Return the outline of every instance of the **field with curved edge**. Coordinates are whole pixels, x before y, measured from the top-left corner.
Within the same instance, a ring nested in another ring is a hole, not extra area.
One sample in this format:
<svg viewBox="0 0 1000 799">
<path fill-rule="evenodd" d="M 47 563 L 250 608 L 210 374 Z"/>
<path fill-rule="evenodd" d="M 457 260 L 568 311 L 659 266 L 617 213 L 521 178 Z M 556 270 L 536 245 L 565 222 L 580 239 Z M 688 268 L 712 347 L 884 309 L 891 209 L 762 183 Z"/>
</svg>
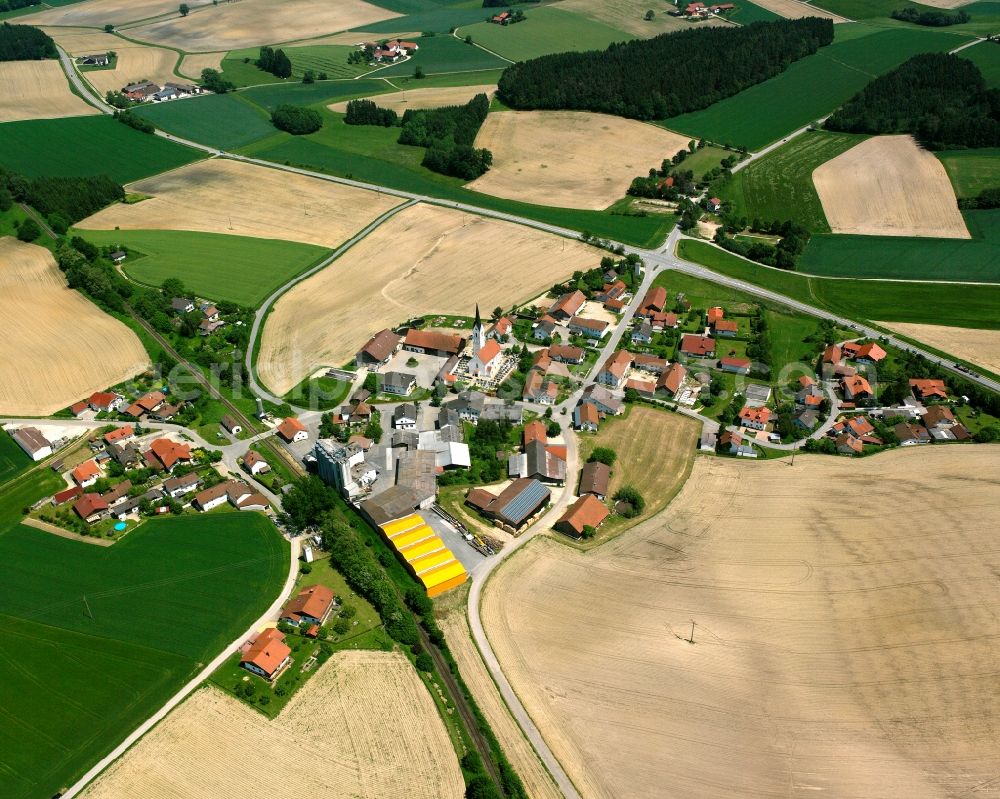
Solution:
<svg viewBox="0 0 1000 799">
<path fill-rule="evenodd" d="M 213 687 L 200 689 L 84 792 L 85 799 L 112 799 L 136 795 L 152 799 L 203 799 L 207 797 L 239 796 L 296 799 L 306 796 L 322 796 L 331 799 L 462 799 L 464 783 L 458 761 L 432 698 L 407 659 L 399 652 L 345 651 L 335 653 L 295 695 L 277 718 L 271 719 Z"/>
<path fill-rule="evenodd" d="M 406 90 L 373 96 L 365 99 L 372 99 L 379 107 L 394 110 L 401 116 L 408 109 L 429 109 L 452 105 L 462 105 L 467 103 L 480 93 L 485 93 L 491 98 L 497 89 L 495 84 L 460 86 Z M 334 112 L 346 114 L 348 101 L 343 101 L 327 106 Z"/>
<path fill-rule="evenodd" d="M 880 321 L 876 323 L 893 331 L 973 364 L 980 365 L 996 374 L 1000 374 L 1000 330 L 975 330 L 935 325 Z"/>
<path fill-rule="evenodd" d="M 993 782 L 1000 770 L 995 732 L 1000 716 L 1000 698 L 995 685 L 999 551 L 983 544 L 982 530 L 1000 526 L 1000 447 L 969 445 L 897 450 L 861 460 L 804 455 L 790 469 L 786 461 L 742 462 L 699 456 L 690 479 L 666 511 L 596 551 L 580 554 L 547 538 L 533 541 L 494 573 L 482 597 L 483 623 L 506 674 L 534 721 L 584 797 L 673 795 L 699 797 L 824 793 L 844 798 L 883 795 L 888 784 L 900 796 L 959 796 Z"/>
</svg>

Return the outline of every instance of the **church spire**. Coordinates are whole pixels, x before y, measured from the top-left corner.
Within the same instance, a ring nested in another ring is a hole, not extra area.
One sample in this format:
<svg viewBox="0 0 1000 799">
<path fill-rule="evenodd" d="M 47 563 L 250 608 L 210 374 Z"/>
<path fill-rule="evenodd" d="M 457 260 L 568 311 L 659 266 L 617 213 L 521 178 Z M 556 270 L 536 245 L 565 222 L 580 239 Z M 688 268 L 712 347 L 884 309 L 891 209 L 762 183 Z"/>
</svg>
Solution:
<svg viewBox="0 0 1000 799">
<path fill-rule="evenodd" d="M 475 356 L 486 343 L 486 337 L 484 328 L 481 319 L 478 302 L 476 306 L 475 318 L 472 330 L 472 335 L 473 353 Z"/>
<path fill-rule="evenodd" d="M 474 322 L 473 329 L 480 328 L 481 326 L 480 309 L 477 302 L 475 312 L 475 318 Z"/>
</svg>

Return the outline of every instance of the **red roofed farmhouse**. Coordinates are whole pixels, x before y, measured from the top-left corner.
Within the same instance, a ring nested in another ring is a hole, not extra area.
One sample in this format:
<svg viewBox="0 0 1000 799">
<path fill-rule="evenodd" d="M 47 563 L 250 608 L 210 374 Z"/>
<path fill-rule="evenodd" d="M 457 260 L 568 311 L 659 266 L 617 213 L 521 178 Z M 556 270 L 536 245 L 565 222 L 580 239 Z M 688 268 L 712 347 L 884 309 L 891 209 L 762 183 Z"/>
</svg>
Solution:
<svg viewBox="0 0 1000 799">
<path fill-rule="evenodd" d="M 583 538 L 586 528 L 592 528 L 596 530 L 607 518 L 609 514 L 608 508 L 593 494 L 587 493 L 574 502 L 554 525 L 556 529 L 574 538 Z"/>
<path fill-rule="evenodd" d="M 758 430 L 764 430 L 770 421 L 771 415 L 771 410 L 766 407 L 754 407 L 746 406 L 740 411 L 739 418 L 742 426 Z"/>
<path fill-rule="evenodd" d="M 292 443 L 308 439 L 308 432 L 305 426 L 295 417 L 287 417 L 277 428 L 278 434 L 287 442 Z"/>
<path fill-rule="evenodd" d="M 167 439 L 161 438 L 153 441 L 150 447 L 150 451 L 158 463 L 165 469 L 169 471 L 180 461 L 191 461 L 191 452 L 189 444 L 181 444 Z"/>
<path fill-rule="evenodd" d="M 334 597 L 332 590 L 324 585 L 312 585 L 302 589 L 299 594 L 287 603 L 281 613 L 281 620 L 294 625 L 307 624 L 323 624 L 328 619 L 333 607 Z"/>
<path fill-rule="evenodd" d="M 270 681 L 274 680 L 291 662 L 291 649 L 284 643 L 285 635 L 275 628 L 268 628 L 259 634 L 243 655 L 239 666 Z"/>
<path fill-rule="evenodd" d="M 715 342 L 712 338 L 691 334 L 685 334 L 682 338 L 680 347 L 680 351 L 684 354 L 695 357 L 710 357 L 714 355 L 715 351 Z"/>
</svg>

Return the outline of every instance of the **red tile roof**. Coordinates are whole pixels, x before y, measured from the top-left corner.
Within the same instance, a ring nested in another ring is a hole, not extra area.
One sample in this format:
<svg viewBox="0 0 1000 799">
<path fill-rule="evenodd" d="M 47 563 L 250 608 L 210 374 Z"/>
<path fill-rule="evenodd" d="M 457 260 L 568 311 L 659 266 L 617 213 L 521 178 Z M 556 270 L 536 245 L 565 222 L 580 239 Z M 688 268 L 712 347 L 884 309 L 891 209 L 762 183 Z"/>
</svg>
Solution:
<svg viewBox="0 0 1000 799">
<path fill-rule="evenodd" d="M 68 501 L 82 495 L 83 491 L 79 486 L 73 486 L 57 493 L 53 495 L 54 504 L 58 506 L 64 504 Z"/>
<path fill-rule="evenodd" d="M 74 503 L 74 510 L 82 519 L 86 519 L 94 514 L 108 509 L 108 503 L 99 495 L 95 493 L 86 493 Z"/>
<path fill-rule="evenodd" d="M 111 444 L 132 437 L 134 434 L 134 429 L 132 425 L 126 425 L 111 431 L 110 431 L 104 435 L 104 439 L 107 444 Z"/>
<path fill-rule="evenodd" d="M 285 635 L 275 628 L 268 628 L 260 633 L 245 653 L 241 662 L 252 664 L 268 675 L 272 675 L 291 654 L 291 649 L 284 643 Z"/>
<path fill-rule="evenodd" d="M 824 363 L 837 364 L 842 360 L 842 350 L 837 344 L 830 344 L 825 349 L 823 353 L 822 360 Z"/>
<path fill-rule="evenodd" d="M 181 444 L 164 438 L 160 438 L 153 441 L 150 446 L 150 450 L 161 464 L 167 469 L 171 469 L 178 461 L 191 459 L 191 454 L 190 445 L 186 444 Z"/>
<path fill-rule="evenodd" d="M 601 372 L 609 372 L 616 380 L 620 380 L 626 373 L 630 367 L 632 362 L 632 354 L 625 350 L 618 350 L 606 360 Z"/>
<path fill-rule="evenodd" d="M 640 311 L 663 311 L 665 307 L 667 299 L 667 293 L 665 288 L 661 286 L 654 286 L 649 289 L 644 297 L 640 306 Z"/>
<path fill-rule="evenodd" d="M 720 320 L 715 323 L 715 331 L 731 332 L 735 333 L 738 332 L 738 323 L 731 320 Z"/>
<path fill-rule="evenodd" d="M 863 359 L 877 362 L 883 360 L 887 355 L 886 351 L 878 344 L 873 341 L 860 347 L 857 352 L 855 359 Z"/>
<path fill-rule="evenodd" d="M 662 388 L 667 391 L 672 395 L 676 394 L 686 378 L 687 374 L 687 370 L 681 363 L 673 363 L 667 371 L 662 374 L 657 384 L 658 389 Z"/>
<path fill-rule="evenodd" d="M 405 340 L 406 345 L 427 349 L 441 351 L 451 354 L 457 354 L 462 350 L 465 340 L 460 336 L 456 334 L 411 329 L 406 333 Z"/>
<path fill-rule="evenodd" d="M 91 459 L 77 466 L 72 472 L 72 476 L 75 481 L 79 483 L 83 483 L 93 477 L 100 476 L 100 470 L 95 461 Z"/>
<path fill-rule="evenodd" d="M 726 356 L 720 359 L 720 365 L 725 366 L 730 366 L 738 368 L 748 368 L 752 365 L 750 359 Z"/>
<path fill-rule="evenodd" d="M 326 586 L 317 584 L 305 587 L 293 598 L 286 604 L 282 611 L 281 618 L 299 618 L 306 616 L 323 619 L 334 602 L 334 595 L 332 590 Z"/>
<path fill-rule="evenodd" d="M 287 417 L 277 428 L 277 433 L 287 441 L 292 441 L 296 434 L 307 429 L 296 417 Z"/>
<path fill-rule="evenodd" d="M 533 441 L 539 440 L 544 443 L 547 439 L 546 424 L 539 419 L 536 419 L 524 425 L 522 437 L 522 442 L 525 446 Z"/>
<path fill-rule="evenodd" d="M 501 346 L 493 339 L 489 339 L 480 350 L 478 354 L 478 358 L 484 365 L 488 364 L 501 354 Z"/>
<path fill-rule="evenodd" d="M 909 385 L 918 398 L 926 398 L 930 397 L 947 398 L 947 389 L 943 380 L 937 379 L 909 379 Z"/>
<path fill-rule="evenodd" d="M 117 399 L 117 395 L 113 392 L 95 392 L 89 399 L 89 404 L 94 407 L 103 409 L 108 407 Z"/>
<path fill-rule="evenodd" d="M 708 324 L 712 325 L 720 321 L 724 318 L 724 309 L 718 306 L 708 309 L 707 316 Z"/>
<path fill-rule="evenodd" d="M 715 341 L 710 338 L 698 335 L 690 334 L 686 334 L 682 337 L 680 351 L 687 354 L 698 355 L 709 355 L 715 352 Z"/>
<path fill-rule="evenodd" d="M 548 312 L 549 315 L 561 314 L 569 317 L 574 316 L 587 300 L 585 296 L 580 290 L 575 290 L 559 297 L 556 301 L 550 308 Z"/>
<path fill-rule="evenodd" d="M 740 412 L 739 417 L 742 422 L 747 423 L 753 423 L 765 425 L 769 423 L 771 416 L 771 409 L 766 407 L 757 407 L 745 406 Z"/>
<path fill-rule="evenodd" d="M 578 536 L 582 536 L 585 526 L 596 528 L 605 521 L 609 514 L 608 508 L 593 494 L 588 493 L 578 499 L 569 507 L 561 518 L 556 523 L 556 527 L 567 528 Z"/>
</svg>

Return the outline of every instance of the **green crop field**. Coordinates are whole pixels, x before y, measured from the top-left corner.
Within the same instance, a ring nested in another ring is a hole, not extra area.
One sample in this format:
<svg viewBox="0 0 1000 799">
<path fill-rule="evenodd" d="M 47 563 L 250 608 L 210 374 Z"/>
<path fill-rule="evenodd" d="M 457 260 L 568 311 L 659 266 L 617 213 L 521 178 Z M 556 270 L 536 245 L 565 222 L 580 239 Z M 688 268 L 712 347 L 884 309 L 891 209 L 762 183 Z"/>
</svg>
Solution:
<svg viewBox="0 0 1000 799">
<path fill-rule="evenodd" d="M 79 231 L 88 240 L 101 246 L 107 245 L 126 246 L 133 254 L 124 264 L 125 272 L 137 282 L 158 286 L 167 278 L 180 278 L 187 288 L 201 296 L 217 300 L 225 300 L 249 307 L 256 307 L 276 288 L 322 259 L 330 251 L 321 247 L 302 243 L 203 232 L 150 230 L 91 231 Z"/>
<path fill-rule="evenodd" d="M 167 132 L 220 149 L 230 149 L 245 145 L 275 133 L 275 129 L 265 111 L 244 99 L 242 94 L 207 95 L 175 102 L 142 105 L 135 112 Z"/>
<path fill-rule="evenodd" d="M 326 73 L 329 80 L 351 79 L 371 70 L 367 64 L 347 64 L 347 57 L 356 48 L 344 45 L 305 45 L 281 47 L 292 63 L 292 79 L 282 79 L 258 68 L 255 64 L 260 48 L 254 47 L 230 51 L 222 62 L 224 77 L 232 81 L 239 87 L 296 82 L 303 77 L 305 70 L 313 70 L 315 74 Z"/>
<path fill-rule="evenodd" d="M 965 212 L 964 217 L 973 239 L 939 239 L 881 236 L 828 235 L 814 236 L 808 244 L 799 264 L 800 271 L 823 276 L 858 277 L 904 280 L 938 280 L 1000 283 L 1000 210 Z"/>
<path fill-rule="evenodd" d="M 703 242 L 685 240 L 679 244 L 679 256 L 703 265 L 723 274 L 752 283 L 817 307 L 838 313 L 849 319 L 912 322 L 974 328 L 1000 329 L 1000 286 L 988 285 L 977 286 L 937 284 L 916 281 L 894 282 L 874 280 L 829 279 L 807 276 L 754 264 Z"/>
<path fill-rule="evenodd" d="M 975 197 L 985 188 L 1000 188 L 1000 149 L 978 149 L 951 151 L 940 151 L 935 153 L 944 165 L 958 197 L 963 198 Z"/>
<path fill-rule="evenodd" d="M 501 26 L 483 21 L 461 28 L 458 33 L 462 36 L 471 35 L 475 42 L 513 61 L 521 61 L 547 54 L 570 51 L 603 50 L 611 43 L 632 40 L 634 36 L 585 17 L 550 7 L 537 8 L 523 6 L 527 20 L 513 25 Z"/>
<path fill-rule="evenodd" d="M 881 17 L 888 17 L 893 10 L 913 7 L 922 10 L 929 10 L 929 6 L 923 6 L 908 0 L 813 0 L 812 5 L 822 8 L 850 19 L 859 20 Z"/>
<path fill-rule="evenodd" d="M 0 166 L 29 177 L 46 176 L 83 176 L 107 174 L 117 181 L 126 183 L 166 171 L 202 158 L 202 153 L 161 138 L 141 133 L 104 115 L 0 123 Z"/>
<path fill-rule="evenodd" d="M 379 69 L 373 75 L 388 78 L 413 75 L 417 66 L 421 67 L 426 75 L 435 74 L 498 69 L 506 67 L 508 62 L 479 47 L 469 45 L 453 36 L 420 37 L 416 42 L 419 48 L 410 60 Z"/>
<path fill-rule="evenodd" d="M 984 42 L 962 51 L 959 56 L 973 62 L 980 70 L 989 88 L 1000 88 L 1000 45 L 993 42 Z M 1000 32 L 1000 24 L 996 27 Z"/>
<path fill-rule="evenodd" d="M 743 0 L 737 4 L 736 9 L 728 14 L 727 18 L 742 25 L 760 21 L 774 21 L 782 18 L 781 16 L 764 8 L 746 0 Z"/>
<path fill-rule="evenodd" d="M 32 464 L 31 460 L 7 432 L 0 430 L 0 485 L 7 482 Z"/>
<path fill-rule="evenodd" d="M 77 543 L 20 525 L 20 508 L 61 486 L 57 476 L 43 472 L 20 479 L 0 496 L 0 705 L 0 792 L 7 799 L 28 799 L 52 795 L 71 783 L 165 701 L 206 662 L 248 626 L 279 591 L 288 569 L 289 547 L 261 514 L 220 514 L 151 520 L 111 548 Z"/>
<path fill-rule="evenodd" d="M 816 131 L 805 133 L 734 174 L 717 192 L 720 197 L 733 203 L 735 213 L 750 220 L 757 218 L 765 221 L 794 219 L 812 232 L 829 232 L 830 230 L 812 180 L 812 172 L 820 165 L 839 155 L 865 139 L 865 136 Z"/>
<path fill-rule="evenodd" d="M 840 33 L 841 28 L 853 26 L 837 25 L 838 40 L 814 54 L 793 63 L 780 75 L 703 109 L 666 120 L 664 126 L 688 135 L 704 137 L 718 143 L 725 143 L 757 150 L 791 132 L 829 114 L 866 85 L 872 78 L 890 70 L 917 53 L 947 51 L 962 43 L 963 39 L 937 30 L 896 27 L 861 36 Z"/>
<path fill-rule="evenodd" d="M 373 79 L 358 79 L 360 80 L 316 82 L 312 84 L 288 83 L 250 88 L 239 93 L 241 99 L 252 102 L 263 109 L 268 113 L 280 104 L 288 103 L 299 105 L 327 104 L 362 96 L 395 90 L 387 81 Z"/>
</svg>

